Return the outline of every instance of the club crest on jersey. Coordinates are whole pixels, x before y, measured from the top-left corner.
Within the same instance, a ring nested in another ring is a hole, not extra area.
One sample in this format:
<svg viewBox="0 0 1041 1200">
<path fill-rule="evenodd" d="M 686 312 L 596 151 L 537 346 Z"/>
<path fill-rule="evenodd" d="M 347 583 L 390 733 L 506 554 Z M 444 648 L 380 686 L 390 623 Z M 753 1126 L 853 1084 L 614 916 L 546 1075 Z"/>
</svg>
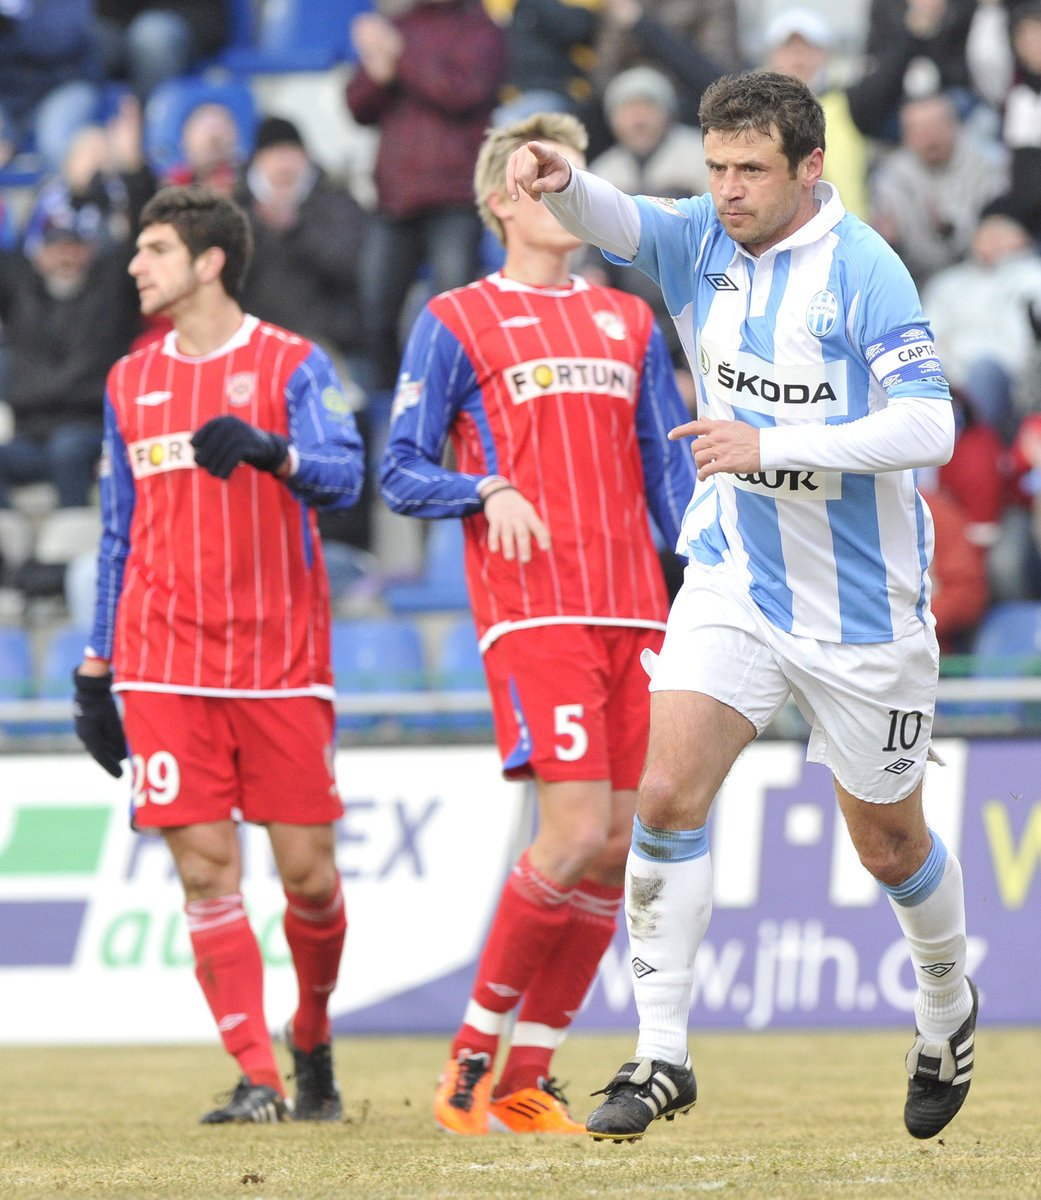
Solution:
<svg viewBox="0 0 1041 1200">
<path fill-rule="evenodd" d="M 514 404 L 523 404 L 546 395 L 573 394 L 588 394 L 617 397 L 632 403 L 635 397 L 637 380 L 635 368 L 629 363 L 608 359 L 555 358 L 533 360 L 515 365 L 505 372 L 503 377 L 508 392 Z"/>
<path fill-rule="evenodd" d="M 678 208 L 676 199 L 672 197 L 654 196 L 656 197 L 645 197 L 648 201 L 667 212 L 677 216 L 683 215 Z"/>
<path fill-rule="evenodd" d="M 424 379 L 413 380 L 408 373 L 403 373 L 400 377 L 396 389 L 392 406 L 391 417 L 391 423 L 408 409 L 419 404 L 424 384 Z"/>
<path fill-rule="evenodd" d="M 139 440 L 128 444 L 127 449 L 130 466 L 136 480 L 171 471 L 191 468 L 195 465 L 194 450 L 191 444 L 192 431 L 184 431 Z"/>
<path fill-rule="evenodd" d="M 833 329 L 838 313 L 838 299 L 830 290 L 822 290 L 812 297 L 806 310 L 806 323 L 810 333 L 819 338 L 825 337 Z"/>
<path fill-rule="evenodd" d="M 604 335 L 613 341 L 624 341 L 627 335 L 627 328 L 622 318 L 616 313 L 604 310 L 599 310 L 593 313 L 593 320 Z"/>
<path fill-rule="evenodd" d="M 257 388 L 257 375 L 253 372 L 240 372 L 230 376 L 225 385 L 225 395 L 230 406 L 237 407 L 244 407 L 250 404 L 254 398 Z"/>
<path fill-rule="evenodd" d="M 331 385 L 324 388 L 321 394 L 321 401 L 323 408 L 333 416 L 342 419 L 352 411 L 352 406 L 350 400 L 341 389 Z"/>
</svg>

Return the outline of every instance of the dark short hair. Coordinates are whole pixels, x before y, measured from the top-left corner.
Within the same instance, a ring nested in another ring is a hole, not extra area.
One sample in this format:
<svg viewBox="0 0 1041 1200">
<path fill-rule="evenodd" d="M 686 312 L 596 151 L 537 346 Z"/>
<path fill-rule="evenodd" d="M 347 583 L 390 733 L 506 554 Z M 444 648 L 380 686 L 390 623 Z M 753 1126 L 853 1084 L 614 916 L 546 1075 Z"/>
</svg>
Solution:
<svg viewBox="0 0 1041 1200">
<path fill-rule="evenodd" d="M 780 136 L 781 148 L 794 175 L 797 165 L 817 148 L 825 149 L 825 117 L 820 103 L 807 86 L 793 76 L 770 71 L 755 71 L 719 78 L 705 91 L 699 109 L 699 120 L 704 134 L 713 131 L 724 134 L 752 132 L 769 135 L 775 127 Z"/>
<path fill-rule="evenodd" d="M 198 185 L 169 186 L 156 193 L 147 203 L 141 213 L 140 224 L 142 229 L 158 224 L 168 224 L 174 228 L 186 246 L 193 260 L 211 247 L 219 247 L 225 253 L 225 264 L 220 276 L 223 287 L 230 297 L 237 298 L 240 294 L 253 253 L 253 237 L 248 217 L 237 203 L 214 189 Z"/>
</svg>

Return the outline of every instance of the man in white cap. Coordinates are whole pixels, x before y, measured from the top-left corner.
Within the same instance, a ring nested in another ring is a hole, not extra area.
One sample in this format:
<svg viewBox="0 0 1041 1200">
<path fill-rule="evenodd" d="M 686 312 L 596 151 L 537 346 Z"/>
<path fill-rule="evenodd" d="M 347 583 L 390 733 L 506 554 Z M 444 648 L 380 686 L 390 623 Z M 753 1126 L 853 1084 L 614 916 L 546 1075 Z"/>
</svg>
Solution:
<svg viewBox="0 0 1041 1200">
<path fill-rule="evenodd" d="M 869 208 L 866 185 L 868 158 L 867 141 L 854 124 L 845 90 L 837 85 L 833 56 L 834 34 L 826 20 L 813 9 L 800 7 L 787 9 L 777 14 L 767 27 L 765 35 L 765 67 L 798 78 L 814 92 L 824 110 L 828 134 L 827 179 L 837 187 L 847 210 L 867 220 Z"/>
</svg>

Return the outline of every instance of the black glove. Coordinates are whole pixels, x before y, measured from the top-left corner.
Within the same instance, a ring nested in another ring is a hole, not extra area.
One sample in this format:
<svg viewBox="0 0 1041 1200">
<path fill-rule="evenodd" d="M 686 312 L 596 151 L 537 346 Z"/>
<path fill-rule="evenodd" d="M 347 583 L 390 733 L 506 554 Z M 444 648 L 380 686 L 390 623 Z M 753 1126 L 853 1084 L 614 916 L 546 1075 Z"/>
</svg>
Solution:
<svg viewBox="0 0 1041 1200">
<path fill-rule="evenodd" d="M 233 415 L 222 415 L 209 420 L 195 432 L 191 440 L 195 453 L 195 462 L 217 478 L 227 479 L 238 464 L 244 462 L 260 470 L 274 473 L 284 462 L 288 454 L 288 441 L 280 435 L 259 429 Z"/>
<path fill-rule="evenodd" d="M 75 688 L 74 701 L 74 721 L 76 734 L 94 759 L 112 776 L 118 778 L 122 775 L 121 760 L 128 757 L 128 750 L 120 717 L 111 691 L 112 675 L 90 676 L 81 674 L 77 668 L 72 675 Z"/>
</svg>

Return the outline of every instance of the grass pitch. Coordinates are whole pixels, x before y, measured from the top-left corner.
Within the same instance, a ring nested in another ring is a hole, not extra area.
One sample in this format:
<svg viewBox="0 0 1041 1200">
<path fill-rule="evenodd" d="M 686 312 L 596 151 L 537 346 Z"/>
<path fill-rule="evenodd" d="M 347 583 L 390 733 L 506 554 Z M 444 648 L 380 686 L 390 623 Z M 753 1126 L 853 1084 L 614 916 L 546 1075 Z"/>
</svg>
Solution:
<svg viewBox="0 0 1041 1200">
<path fill-rule="evenodd" d="M 904 1133 L 901 1117 L 905 1079 L 901 1061 L 911 1038 L 900 1031 L 863 1033 L 696 1035 L 691 1039 L 701 1098 L 691 1115 L 653 1124 L 644 1141 L 618 1146 L 583 1138 L 515 1137 L 454 1138 L 434 1130 L 430 1099 L 447 1047 L 447 1038 L 347 1039 L 335 1051 L 346 1106 L 343 1124 L 201 1128 L 196 1120 L 235 1079 L 235 1067 L 217 1047 L 0 1048 L 0 1197 L 24 1200 L 84 1197 L 197 1200 L 324 1200 L 328 1198 L 522 1198 L 526 1200 L 713 1195 L 747 1198 L 930 1200 L 943 1197 L 1031 1200 L 1041 1197 L 1041 1030 L 984 1029 L 978 1035 L 978 1071 L 964 1110 L 940 1138 L 918 1143 Z M 554 1066 L 568 1085 L 574 1115 L 584 1117 L 595 1103 L 587 1094 L 604 1083 L 633 1049 L 632 1037 L 575 1035 L 559 1053 Z"/>
</svg>

